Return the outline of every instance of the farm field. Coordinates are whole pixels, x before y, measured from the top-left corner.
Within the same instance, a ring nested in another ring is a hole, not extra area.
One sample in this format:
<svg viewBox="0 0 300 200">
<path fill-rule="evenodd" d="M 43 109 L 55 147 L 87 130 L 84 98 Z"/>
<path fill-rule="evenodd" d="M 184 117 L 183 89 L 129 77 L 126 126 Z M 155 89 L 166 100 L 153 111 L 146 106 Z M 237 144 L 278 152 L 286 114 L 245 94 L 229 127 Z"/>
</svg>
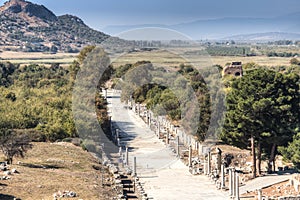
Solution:
<svg viewBox="0 0 300 200">
<path fill-rule="evenodd" d="M 240 61 L 243 63 L 248 63 L 253 62 L 259 65 L 266 66 L 289 66 L 291 58 L 287 57 L 278 57 L 256 56 L 247 57 L 241 56 L 211 56 L 207 54 L 200 55 L 192 54 L 187 53 L 196 49 L 191 48 L 184 48 L 174 48 L 158 50 L 148 51 L 133 52 L 124 54 L 113 61 L 113 65 L 116 67 L 126 64 L 134 63 L 138 61 L 143 60 L 151 61 L 153 64 L 165 66 L 177 66 L 182 63 L 187 64 L 191 63 L 197 66 L 209 66 L 217 64 L 223 66 L 227 63 L 236 61 Z M 8 61 L 17 64 L 25 65 L 26 64 L 39 64 L 50 65 L 53 63 L 59 63 L 63 66 L 68 66 L 68 64 L 72 63 L 78 54 L 76 53 L 59 53 L 55 54 L 35 53 L 13 52 L 6 51 L 0 53 L 0 59 L 3 61 Z"/>
<path fill-rule="evenodd" d="M 164 50 L 157 50 L 149 52 L 135 52 L 123 55 L 115 60 L 113 63 L 115 67 L 125 64 L 134 63 L 141 60 L 147 60 L 157 65 L 168 66 L 177 66 L 182 63 L 186 64 L 191 63 L 197 66 L 209 66 L 217 64 L 223 66 L 227 63 L 236 61 L 240 61 L 243 63 L 248 63 L 253 62 L 259 65 L 267 66 L 271 67 L 272 66 L 289 66 L 291 58 L 285 57 L 278 57 L 256 56 L 247 57 L 239 56 L 210 56 L 206 54 L 202 55 L 186 55 L 183 50 L 174 50 L 170 49 L 170 51 Z M 188 49 L 185 50 L 188 51 Z"/>
<path fill-rule="evenodd" d="M 39 64 L 50 65 L 53 63 L 58 63 L 62 64 L 62 66 L 72 63 L 78 54 L 76 53 L 66 53 L 48 54 L 37 52 L 23 52 L 3 51 L 5 52 L 0 52 L 0 60 L 4 61 L 8 61 L 15 64 L 19 64 L 23 65 L 28 64 Z"/>
</svg>

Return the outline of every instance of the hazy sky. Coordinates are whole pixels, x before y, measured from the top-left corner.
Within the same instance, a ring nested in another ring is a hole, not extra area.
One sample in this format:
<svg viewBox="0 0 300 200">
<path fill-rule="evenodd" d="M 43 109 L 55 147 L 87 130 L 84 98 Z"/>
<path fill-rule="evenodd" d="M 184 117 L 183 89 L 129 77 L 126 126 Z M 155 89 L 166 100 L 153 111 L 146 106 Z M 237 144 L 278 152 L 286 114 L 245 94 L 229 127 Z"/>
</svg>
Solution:
<svg viewBox="0 0 300 200">
<path fill-rule="evenodd" d="M 147 24 L 174 24 L 182 22 L 187 22 L 199 19 L 231 17 L 272 17 L 300 11 L 300 0 L 31 0 L 32 2 L 44 5 L 51 10 L 57 15 L 67 14 L 73 14 L 83 19 L 86 23 L 94 28 L 99 29 L 109 25 Z M 1 4 L 6 1 L 0 0 Z"/>
</svg>

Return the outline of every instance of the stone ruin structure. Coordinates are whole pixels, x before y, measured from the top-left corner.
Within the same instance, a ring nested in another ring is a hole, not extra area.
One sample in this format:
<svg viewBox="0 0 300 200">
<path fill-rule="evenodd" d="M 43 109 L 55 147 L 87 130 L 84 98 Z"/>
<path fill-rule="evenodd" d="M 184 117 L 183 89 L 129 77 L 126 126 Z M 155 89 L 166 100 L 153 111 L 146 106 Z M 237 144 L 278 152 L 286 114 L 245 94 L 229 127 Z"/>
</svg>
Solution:
<svg viewBox="0 0 300 200">
<path fill-rule="evenodd" d="M 224 71 L 223 69 L 223 74 L 226 75 L 232 75 L 238 77 L 244 76 L 243 75 L 243 73 L 242 62 L 232 62 L 232 64 L 230 65 L 225 66 Z"/>
</svg>

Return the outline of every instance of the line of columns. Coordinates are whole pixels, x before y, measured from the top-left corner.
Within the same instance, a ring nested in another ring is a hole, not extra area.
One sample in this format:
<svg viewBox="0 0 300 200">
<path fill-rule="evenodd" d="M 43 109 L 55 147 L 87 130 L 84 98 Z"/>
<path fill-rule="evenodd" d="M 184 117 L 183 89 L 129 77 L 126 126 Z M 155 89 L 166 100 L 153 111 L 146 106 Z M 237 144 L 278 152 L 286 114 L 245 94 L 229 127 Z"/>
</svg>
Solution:
<svg viewBox="0 0 300 200">
<path fill-rule="evenodd" d="M 229 168 L 229 194 L 232 199 L 239 200 L 239 175 L 235 170 L 234 168 Z M 221 151 L 220 154 L 218 153 L 217 161 L 217 165 L 218 171 L 220 175 L 220 183 L 221 189 L 225 188 L 225 168 L 224 164 L 221 164 Z M 207 158 L 207 161 L 204 162 L 204 174 L 207 175 L 211 175 L 212 171 L 211 158 L 211 153 L 209 150 Z M 115 129 L 115 134 L 112 133 L 113 137 L 116 141 L 117 144 L 120 148 L 119 129 Z M 189 153 L 188 166 L 192 168 L 192 145 L 189 145 Z M 125 155 L 124 162 L 128 167 L 129 165 L 129 154 L 127 145 L 125 148 Z M 137 176 L 137 161 L 135 156 L 133 159 L 133 176 Z M 151 114 L 148 110 L 146 116 L 148 125 L 150 126 L 152 118 Z M 176 140 L 177 146 L 176 144 L 177 148 L 176 154 L 180 157 L 179 138 L 179 136 L 177 136 Z M 160 124 L 158 119 L 157 122 L 157 133 L 159 137 L 160 128 Z M 195 149 L 202 153 L 202 150 L 198 144 L 195 144 Z M 167 132 L 166 139 L 166 144 L 169 144 L 169 132 Z M 137 111 L 139 115 L 141 110 L 139 104 Z M 184 138 L 186 142 L 189 142 L 189 138 Z M 261 196 L 261 191 L 259 191 L 259 195 L 257 196 Z M 111 121 L 111 117 L 110 122 L 112 125 Z M 111 128 L 112 130 L 112 126 L 111 124 Z"/>
</svg>

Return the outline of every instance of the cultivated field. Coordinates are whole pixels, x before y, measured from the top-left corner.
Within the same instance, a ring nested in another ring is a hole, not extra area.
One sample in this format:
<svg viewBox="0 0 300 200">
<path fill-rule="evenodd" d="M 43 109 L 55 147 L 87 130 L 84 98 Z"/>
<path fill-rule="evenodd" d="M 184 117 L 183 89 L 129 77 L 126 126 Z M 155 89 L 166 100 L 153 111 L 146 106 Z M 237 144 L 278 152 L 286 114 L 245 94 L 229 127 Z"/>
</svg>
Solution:
<svg viewBox="0 0 300 200">
<path fill-rule="evenodd" d="M 124 54 L 113 61 L 113 65 L 117 67 L 121 65 L 129 63 L 131 64 L 141 60 L 147 60 L 157 65 L 166 66 L 178 66 L 182 63 L 186 64 L 191 63 L 198 67 L 203 67 L 210 66 L 216 64 L 223 66 L 227 63 L 235 61 L 240 61 L 244 63 L 248 63 L 253 62 L 259 65 L 268 66 L 289 66 L 291 58 L 289 57 L 278 57 L 256 56 L 249 57 L 239 56 L 211 56 L 207 54 L 199 55 L 188 52 L 193 52 L 199 50 L 199 48 L 181 47 L 179 48 L 171 48 L 158 50 L 148 51 L 133 52 Z M 13 52 L 5 51 L 0 53 L 0 59 L 3 61 L 7 61 L 23 65 L 35 63 L 38 64 L 50 65 L 53 63 L 59 63 L 63 66 L 67 66 L 75 60 L 78 54 L 74 53 L 59 53 L 55 54 L 35 53 Z M 299 50 L 291 49 L 291 52 L 299 52 Z M 283 51 L 279 47 L 278 52 Z"/>
<path fill-rule="evenodd" d="M 62 65 L 67 65 L 73 62 L 74 59 L 76 59 L 77 53 L 64 53 L 50 54 L 35 52 L 33 53 L 21 52 L 3 51 L 5 52 L 0 52 L 0 59 L 3 61 L 8 61 L 17 64 L 25 65 L 26 64 L 39 64 L 50 65 L 53 63 L 59 63 Z"/>
<path fill-rule="evenodd" d="M 223 66 L 227 63 L 230 63 L 236 61 L 240 61 L 244 63 L 248 63 L 253 62 L 265 66 L 289 66 L 291 58 L 279 57 L 255 56 L 250 57 L 236 56 L 209 56 L 208 54 L 198 55 L 193 55 L 185 53 L 193 49 L 188 48 L 186 49 L 179 49 L 161 50 L 157 50 L 149 52 L 150 51 L 144 52 L 136 52 L 125 54 L 116 59 L 113 63 L 116 68 L 120 65 L 128 63 L 134 63 L 141 60 L 147 60 L 157 65 L 166 66 L 178 66 L 182 63 L 186 64 L 191 63 L 196 66 L 205 67 L 217 64 Z"/>
</svg>

